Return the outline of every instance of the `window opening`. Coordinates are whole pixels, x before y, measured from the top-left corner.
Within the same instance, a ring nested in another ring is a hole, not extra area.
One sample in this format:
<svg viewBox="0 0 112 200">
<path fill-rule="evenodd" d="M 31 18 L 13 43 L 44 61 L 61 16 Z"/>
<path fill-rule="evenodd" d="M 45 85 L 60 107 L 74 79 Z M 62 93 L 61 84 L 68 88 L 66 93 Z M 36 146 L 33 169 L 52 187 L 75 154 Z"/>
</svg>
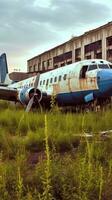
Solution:
<svg viewBox="0 0 112 200">
<path fill-rule="evenodd" d="M 57 77 L 55 77 L 54 80 L 55 83 L 57 81 Z"/>
<path fill-rule="evenodd" d="M 61 75 L 60 75 L 58 80 L 61 81 Z"/>
<path fill-rule="evenodd" d="M 80 72 L 80 78 L 85 78 L 86 76 L 86 72 L 88 68 L 88 65 L 84 65 L 86 66 L 83 66 Z"/>
<path fill-rule="evenodd" d="M 88 71 L 92 70 L 97 69 L 97 65 L 89 65 Z"/>
<path fill-rule="evenodd" d="M 110 67 L 106 64 L 100 64 L 98 65 L 100 69 L 106 69 Z"/>
<path fill-rule="evenodd" d="M 43 85 L 45 85 L 45 80 L 43 80 Z"/>
<path fill-rule="evenodd" d="M 50 83 L 52 83 L 53 79 L 52 77 L 50 80 Z"/>
<path fill-rule="evenodd" d="M 65 74 L 63 78 L 65 81 L 67 78 L 67 74 Z"/>
<path fill-rule="evenodd" d="M 49 82 L 49 79 L 47 79 L 46 84 L 47 86 Z"/>
<path fill-rule="evenodd" d="M 112 64 L 109 64 L 109 66 L 112 70 Z"/>
</svg>

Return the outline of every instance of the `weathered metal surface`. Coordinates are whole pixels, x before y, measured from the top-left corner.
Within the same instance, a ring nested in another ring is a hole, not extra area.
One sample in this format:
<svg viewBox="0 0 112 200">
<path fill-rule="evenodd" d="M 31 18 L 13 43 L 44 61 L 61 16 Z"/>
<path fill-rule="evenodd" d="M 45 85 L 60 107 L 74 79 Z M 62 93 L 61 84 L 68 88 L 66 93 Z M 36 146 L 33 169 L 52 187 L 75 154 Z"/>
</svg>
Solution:
<svg viewBox="0 0 112 200">
<path fill-rule="evenodd" d="M 89 77 L 84 79 L 79 79 L 79 89 L 82 90 L 87 90 L 91 89 L 89 90 L 93 89 L 93 90 L 98 88 L 97 85 L 97 81 L 96 77 L 91 77 L 93 78 Z"/>
<path fill-rule="evenodd" d="M 41 93 L 45 93 L 48 95 L 46 96 L 58 95 L 58 101 L 59 101 L 66 105 L 72 105 L 86 102 L 83 100 L 89 101 L 93 100 L 92 95 L 93 93 L 93 97 L 96 98 L 104 94 L 106 94 L 107 91 L 109 96 L 112 94 L 112 70 L 108 68 L 108 69 L 103 70 L 98 68 L 98 65 L 102 63 L 108 67 L 108 62 L 106 61 L 101 60 L 94 59 L 96 60 L 86 60 L 64 67 L 48 72 L 41 74 L 38 80 L 37 90 L 38 89 Z M 18 91 L 20 91 L 26 88 L 28 92 L 33 86 L 37 77 L 38 76 L 35 76 L 28 79 L 22 81 L 18 83 L 11 84 L 9 88 L 14 88 Z M 95 63 L 96 67 L 96 69 L 92 68 L 93 63 Z M 87 70 L 90 68 L 88 68 L 90 65 L 91 69 L 92 70 Z M 82 71 L 82 69 L 86 69 L 86 71 Z M 96 92 L 96 96 L 95 97 L 94 92 Z M 100 84 L 100 90 L 98 87 Z M 83 72 L 84 74 L 80 73 Z M 8 92 L 8 88 L 7 91 L 5 92 Z M 25 89 L 24 92 L 26 91 Z"/>
</svg>

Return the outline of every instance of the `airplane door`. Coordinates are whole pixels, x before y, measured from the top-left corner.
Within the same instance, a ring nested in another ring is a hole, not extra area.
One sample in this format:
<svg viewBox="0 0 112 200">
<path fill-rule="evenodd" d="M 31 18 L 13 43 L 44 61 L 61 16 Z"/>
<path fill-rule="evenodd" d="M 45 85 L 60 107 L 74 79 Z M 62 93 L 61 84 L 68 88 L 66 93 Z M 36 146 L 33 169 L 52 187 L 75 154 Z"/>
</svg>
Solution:
<svg viewBox="0 0 112 200">
<path fill-rule="evenodd" d="M 97 78 L 97 74 L 98 70 L 96 69 L 97 70 L 87 71 L 86 74 L 87 82 L 89 90 L 90 89 L 98 89 L 97 80 L 96 76 Z"/>
<path fill-rule="evenodd" d="M 86 73 L 88 68 L 88 65 L 84 65 L 81 69 L 80 71 L 79 78 L 79 89 L 82 90 L 88 90 L 88 82 L 86 77 Z"/>
<path fill-rule="evenodd" d="M 97 75 L 97 69 L 94 69 L 92 65 L 92 68 L 93 70 L 88 71 L 88 67 L 89 69 L 88 65 L 84 65 L 81 70 L 80 73 L 79 80 L 80 90 L 89 90 L 98 89 L 97 82 L 96 73 Z"/>
</svg>

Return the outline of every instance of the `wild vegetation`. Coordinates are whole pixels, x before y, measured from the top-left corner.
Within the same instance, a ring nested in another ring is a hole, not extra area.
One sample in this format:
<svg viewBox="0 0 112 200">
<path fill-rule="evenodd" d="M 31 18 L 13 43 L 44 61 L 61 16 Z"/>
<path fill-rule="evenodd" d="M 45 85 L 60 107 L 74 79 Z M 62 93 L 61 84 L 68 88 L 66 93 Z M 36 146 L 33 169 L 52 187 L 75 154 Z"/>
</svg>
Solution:
<svg viewBox="0 0 112 200">
<path fill-rule="evenodd" d="M 112 127 L 112 110 L 111 108 L 104 111 L 84 113 L 62 113 L 56 108 L 48 112 L 34 112 L 26 113 L 20 108 L 16 108 L 10 105 L 6 102 L 1 102 L 0 105 L 0 200 L 54 200 L 112 200 L 112 135 L 111 131 Z M 107 131 L 106 134 L 102 134 L 102 131 Z"/>
</svg>

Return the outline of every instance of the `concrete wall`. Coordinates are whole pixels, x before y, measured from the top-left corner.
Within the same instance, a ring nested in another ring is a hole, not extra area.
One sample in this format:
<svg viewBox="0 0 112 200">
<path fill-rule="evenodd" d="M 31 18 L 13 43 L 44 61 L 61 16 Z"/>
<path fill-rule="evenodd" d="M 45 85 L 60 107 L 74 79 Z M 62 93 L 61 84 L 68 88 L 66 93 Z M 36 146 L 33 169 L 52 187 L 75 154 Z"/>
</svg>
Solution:
<svg viewBox="0 0 112 200">
<path fill-rule="evenodd" d="M 27 61 L 27 68 L 28 72 L 41 72 L 48 71 L 52 69 L 66 65 L 77 61 L 86 59 L 95 58 L 100 58 L 111 61 L 112 63 L 112 22 L 109 22 L 109 23 L 96 29 L 86 32 L 82 35 L 78 37 L 75 37 L 68 41 L 63 44 L 60 45 L 41 54 L 34 57 Z M 109 37 L 109 41 L 108 43 L 108 39 Z"/>
</svg>

